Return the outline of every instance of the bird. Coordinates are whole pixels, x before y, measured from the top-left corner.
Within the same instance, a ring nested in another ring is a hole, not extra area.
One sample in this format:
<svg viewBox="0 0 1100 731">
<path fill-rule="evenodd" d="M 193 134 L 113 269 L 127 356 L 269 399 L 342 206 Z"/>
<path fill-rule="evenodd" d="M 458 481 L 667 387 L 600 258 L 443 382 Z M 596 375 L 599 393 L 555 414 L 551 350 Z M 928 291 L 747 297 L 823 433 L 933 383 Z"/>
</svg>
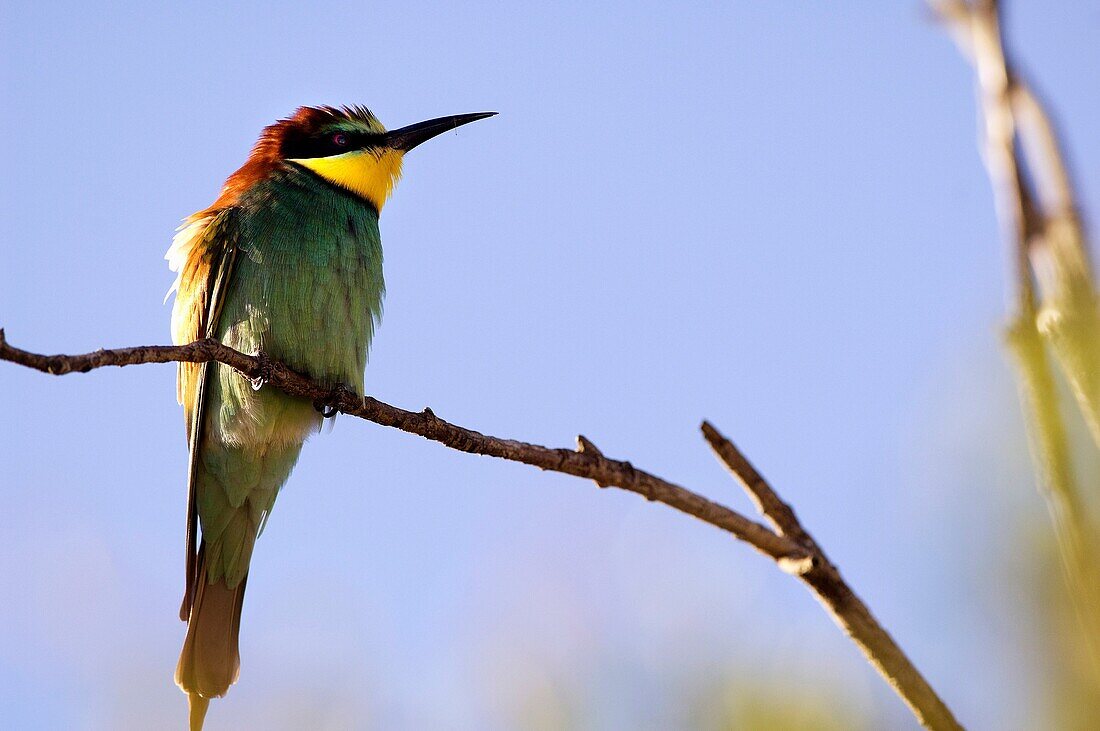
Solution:
<svg viewBox="0 0 1100 731">
<path fill-rule="evenodd" d="M 183 219 L 165 256 L 176 277 L 165 299 L 175 294 L 171 318 L 172 341 L 179 345 L 210 337 L 238 350 L 277 361 L 322 385 L 363 395 L 367 352 L 381 316 L 385 290 L 378 216 L 401 175 L 404 154 L 433 137 L 496 113 L 486 112 L 446 116 L 388 131 L 365 106 L 306 106 L 264 128 L 245 163 L 227 178 L 214 204 Z M 188 452 L 185 590 L 179 616 L 188 626 L 174 680 L 188 696 L 190 729 L 201 730 L 211 699 L 223 696 L 239 676 L 239 633 L 243 601 L 254 546 L 308 436 L 317 431 L 326 414 L 311 402 L 267 387 L 220 363 L 180 363 L 177 376 L 177 398 L 184 411 Z"/>
</svg>

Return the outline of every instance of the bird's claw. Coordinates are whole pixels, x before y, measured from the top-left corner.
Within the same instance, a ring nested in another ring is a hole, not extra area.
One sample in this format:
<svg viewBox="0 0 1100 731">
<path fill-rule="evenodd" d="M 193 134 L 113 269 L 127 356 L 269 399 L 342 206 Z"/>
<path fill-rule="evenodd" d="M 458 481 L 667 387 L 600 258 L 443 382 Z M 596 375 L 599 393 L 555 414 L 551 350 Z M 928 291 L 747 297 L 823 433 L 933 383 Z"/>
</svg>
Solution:
<svg viewBox="0 0 1100 731">
<path fill-rule="evenodd" d="M 346 395 L 350 394 L 353 392 L 343 384 L 338 384 L 327 394 L 325 398 L 319 400 L 314 403 L 314 408 L 321 414 L 323 419 L 334 418 L 340 411 L 340 404 Z"/>
<path fill-rule="evenodd" d="M 271 378 L 271 362 L 266 354 L 261 350 L 256 353 L 255 357 L 258 362 L 258 376 L 249 380 L 253 389 L 259 391 Z"/>
</svg>

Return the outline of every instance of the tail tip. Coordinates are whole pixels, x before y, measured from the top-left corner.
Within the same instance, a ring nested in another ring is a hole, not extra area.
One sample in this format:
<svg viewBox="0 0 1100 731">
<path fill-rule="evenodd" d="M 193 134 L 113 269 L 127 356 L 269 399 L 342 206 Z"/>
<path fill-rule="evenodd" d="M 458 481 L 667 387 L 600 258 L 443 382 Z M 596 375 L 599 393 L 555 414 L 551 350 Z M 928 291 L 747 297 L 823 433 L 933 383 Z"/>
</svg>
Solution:
<svg viewBox="0 0 1100 731">
<path fill-rule="evenodd" d="M 189 715 L 189 727 L 190 731 L 202 731 L 206 714 L 211 700 L 196 693 L 188 693 Z"/>
</svg>

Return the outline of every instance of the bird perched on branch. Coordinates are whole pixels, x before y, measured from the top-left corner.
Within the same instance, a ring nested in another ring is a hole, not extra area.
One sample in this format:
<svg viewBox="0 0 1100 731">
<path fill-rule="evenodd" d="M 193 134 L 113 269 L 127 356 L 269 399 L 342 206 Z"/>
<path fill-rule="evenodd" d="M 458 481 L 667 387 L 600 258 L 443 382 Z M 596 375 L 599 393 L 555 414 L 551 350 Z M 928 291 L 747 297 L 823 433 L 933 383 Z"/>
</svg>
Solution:
<svg viewBox="0 0 1100 731">
<path fill-rule="evenodd" d="M 178 276 L 169 294 L 177 293 L 172 315 L 173 341 L 180 344 L 211 336 L 240 351 L 264 354 L 315 380 L 362 394 L 368 347 L 382 311 L 384 288 L 378 215 L 400 175 L 405 153 L 432 137 L 495 113 L 477 113 L 438 118 L 388 132 L 366 108 L 302 107 L 292 116 L 265 128 L 245 164 L 229 177 L 213 205 L 185 219 L 165 257 Z M 323 420 L 314 404 L 253 383 L 230 367 L 214 364 L 180 364 L 177 397 L 184 408 L 189 448 L 186 587 L 180 614 L 188 629 L 176 672 L 176 682 L 189 696 L 191 729 L 201 729 L 210 699 L 224 695 L 239 673 L 238 632 L 252 549 L 307 438 Z"/>
</svg>

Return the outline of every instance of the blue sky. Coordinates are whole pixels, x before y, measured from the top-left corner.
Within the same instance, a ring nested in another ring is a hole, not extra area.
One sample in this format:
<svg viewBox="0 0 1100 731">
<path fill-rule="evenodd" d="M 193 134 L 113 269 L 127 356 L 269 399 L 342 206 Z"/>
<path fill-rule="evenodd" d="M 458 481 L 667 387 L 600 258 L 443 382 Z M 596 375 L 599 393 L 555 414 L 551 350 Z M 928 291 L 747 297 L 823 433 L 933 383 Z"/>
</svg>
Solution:
<svg viewBox="0 0 1100 731">
<path fill-rule="evenodd" d="M 977 727 L 1011 727 L 1039 712 L 1039 669 L 1028 663 L 1029 626 L 1006 607 L 1018 590 L 996 578 L 998 552 L 1011 550 L 1024 518 L 1043 518 L 1031 483 L 1010 373 L 999 351 L 1005 261 L 976 142 L 971 72 L 919 3 L 527 4 L 41 4 L 0 3 L 0 144 L 6 172 L 0 179 L 0 321 L 13 345 L 55 353 L 168 341 L 170 275 L 162 258 L 178 220 L 209 203 L 265 124 L 303 104 L 367 104 L 390 127 L 444 114 L 492 109 L 501 115 L 439 138 L 408 157 L 403 180 L 381 218 L 389 295 L 366 375 L 372 395 L 492 433 L 564 447 L 581 431 L 604 450 L 743 510 L 751 509 L 708 454 L 696 428 L 707 417 L 738 442 L 792 504 L 854 585 L 965 722 Z M 322 728 L 511 728 L 529 697 L 564 697 L 585 728 L 675 728 L 699 678 L 785 676 L 835 690 L 881 723 L 909 724 L 905 711 L 799 585 L 721 533 L 662 507 L 576 480 L 449 451 L 411 436 L 345 418 L 309 443 L 256 551 L 242 626 L 242 681 L 211 711 L 209 727 Z M 184 627 L 175 616 L 182 584 L 185 447 L 170 365 L 56 378 L 0 367 L 0 585 L 0 715 L 20 728 L 142 728 L 177 725 L 186 703 L 170 681 Z M 1059 112 L 1087 212 L 1100 194 L 1096 40 L 1100 7 L 1014 3 L 1007 22 L 1018 57 Z"/>
</svg>

